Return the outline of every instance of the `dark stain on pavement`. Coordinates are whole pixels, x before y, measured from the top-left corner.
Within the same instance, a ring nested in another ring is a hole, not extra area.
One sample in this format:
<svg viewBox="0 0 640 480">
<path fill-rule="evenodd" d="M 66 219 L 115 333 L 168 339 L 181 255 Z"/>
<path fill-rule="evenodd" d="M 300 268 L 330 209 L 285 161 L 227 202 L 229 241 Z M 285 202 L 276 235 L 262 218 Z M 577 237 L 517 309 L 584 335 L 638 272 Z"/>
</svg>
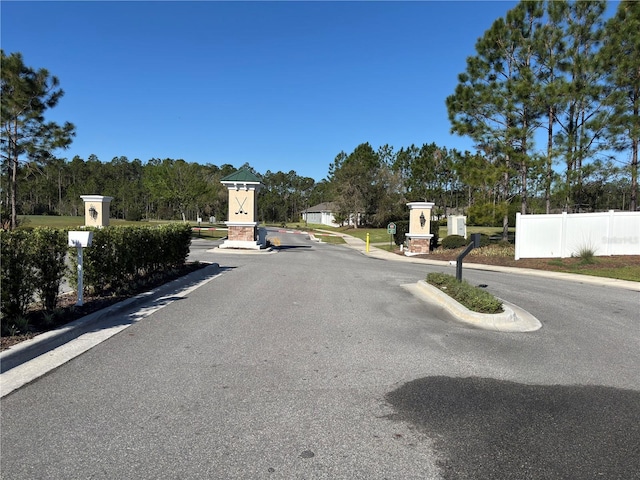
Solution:
<svg viewBox="0 0 640 480">
<path fill-rule="evenodd" d="M 444 479 L 581 479 L 622 479 L 627 480 L 640 479 L 640 392 L 600 386 L 528 385 L 486 378 L 428 377 L 409 382 L 385 397 L 397 412 L 389 418 L 414 424 L 432 440 L 441 459 L 440 465 Z"/>
</svg>

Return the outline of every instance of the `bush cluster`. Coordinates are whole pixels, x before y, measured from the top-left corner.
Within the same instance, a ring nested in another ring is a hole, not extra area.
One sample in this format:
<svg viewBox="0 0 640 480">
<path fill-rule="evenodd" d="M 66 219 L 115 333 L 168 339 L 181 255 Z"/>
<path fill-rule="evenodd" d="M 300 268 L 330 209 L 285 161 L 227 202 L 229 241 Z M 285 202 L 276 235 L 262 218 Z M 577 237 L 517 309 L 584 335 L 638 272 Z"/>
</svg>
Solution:
<svg viewBox="0 0 640 480">
<path fill-rule="evenodd" d="M 31 230 L 0 231 L 0 250 L 1 254 L 0 265 L 1 298 L 0 316 L 2 317 L 2 334 L 6 333 L 9 320 L 24 316 L 28 306 L 38 297 L 44 311 L 51 311 L 55 309 L 61 282 L 66 272 L 65 257 L 67 253 L 67 230 L 42 227 Z"/>
<path fill-rule="evenodd" d="M 441 273 L 429 273 L 426 280 L 430 284 L 435 286 L 442 290 L 455 300 L 470 310 L 481 313 L 494 314 L 503 312 L 502 302 L 488 292 L 472 285 L 465 281 L 459 282 L 453 276 Z"/>
<path fill-rule="evenodd" d="M 84 249 L 83 254 L 84 271 L 83 276 L 83 285 L 91 292 L 101 294 L 106 292 L 119 293 L 129 291 L 157 274 L 162 274 L 185 264 L 191 240 L 191 227 L 187 224 L 169 224 L 156 227 L 138 226 L 117 226 L 93 230 L 93 239 L 91 247 Z M 70 279 L 73 284 L 77 284 L 77 258 L 73 254 L 72 259 L 73 270 Z"/>
<path fill-rule="evenodd" d="M 398 221 L 394 222 L 396 225 L 396 232 L 394 235 L 394 242 L 396 245 L 400 245 L 404 244 L 406 239 L 406 235 L 409 231 L 409 221 L 405 220 L 401 220 L 403 221 Z"/>
<path fill-rule="evenodd" d="M 5 336 L 26 315 L 28 306 L 38 299 L 44 312 L 51 312 L 56 309 L 61 281 L 66 275 L 71 284 L 77 285 L 77 257 L 75 248 L 69 248 L 67 230 L 50 228 L 36 228 L 32 230 L 0 231 L 1 332 Z M 185 264 L 191 241 L 191 227 L 187 224 L 170 224 L 157 227 L 110 227 L 93 230 L 93 241 L 91 247 L 83 249 L 83 286 L 94 293 L 115 292 L 124 292 L 152 279 L 157 274 L 164 274 Z M 72 268 L 65 261 L 67 254 Z"/>
<path fill-rule="evenodd" d="M 465 237 L 458 235 L 448 235 L 442 240 L 441 245 L 443 249 L 455 249 L 466 246 L 469 243 Z"/>
</svg>

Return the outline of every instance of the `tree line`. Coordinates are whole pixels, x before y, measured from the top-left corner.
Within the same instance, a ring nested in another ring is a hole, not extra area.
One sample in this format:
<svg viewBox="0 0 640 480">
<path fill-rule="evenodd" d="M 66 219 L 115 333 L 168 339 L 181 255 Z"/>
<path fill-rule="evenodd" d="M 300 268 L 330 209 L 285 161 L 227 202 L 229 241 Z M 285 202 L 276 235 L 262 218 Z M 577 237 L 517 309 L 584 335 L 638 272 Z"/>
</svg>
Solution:
<svg viewBox="0 0 640 480">
<path fill-rule="evenodd" d="M 559 167 L 563 177 L 555 183 L 564 198 L 561 204 L 564 211 L 589 211 L 592 207 L 593 172 L 612 160 L 628 158 L 618 164 L 630 182 L 627 207 L 634 212 L 637 208 L 638 143 L 640 134 L 640 2 L 626 0 L 619 3 L 615 15 L 605 22 L 606 0 L 570 1 L 523 1 L 494 23 L 476 43 L 476 55 L 468 57 L 466 71 L 461 73 L 455 91 L 446 101 L 453 132 L 473 138 L 483 157 L 483 170 L 494 177 L 501 203 L 508 204 L 517 196 L 522 214 L 528 212 L 532 188 L 542 184 L 546 213 L 553 208 L 554 173 Z M 542 147 L 535 143 L 542 136 Z"/>
<path fill-rule="evenodd" d="M 523 1 L 494 23 L 476 43 L 476 54 L 468 58 L 466 70 L 460 74 L 455 90 L 446 100 L 453 133 L 474 139 L 475 152 L 462 152 L 432 143 L 395 147 L 386 144 L 375 150 L 368 142 L 357 146 L 351 153 L 340 152 L 329 165 L 327 178 L 319 182 L 293 172 L 256 172 L 249 164 L 241 165 L 256 174 L 264 184 L 258 203 L 258 219 L 267 222 L 297 221 L 304 209 L 322 202 L 334 202 L 336 221 L 345 222 L 356 217 L 359 222 L 376 226 L 405 217 L 407 201 L 434 201 L 437 215 L 465 212 L 473 224 L 509 227 L 517 210 L 523 213 L 580 212 L 613 209 L 637 211 L 638 145 L 640 126 L 640 2 L 622 1 L 613 17 L 605 22 L 606 1 L 570 2 L 560 1 Z M 225 220 L 228 194 L 219 180 L 237 169 L 231 165 L 202 165 L 177 159 L 130 160 L 124 156 L 105 161 L 96 157 L 59 159 L 52 152 L 69 147 L 76 130 L 72 124 L 59 125 L 43 120 L 46 110 L 55 106 L 63 94 L 58 80 L 45 70 L 26 67 L 19 52 L 7 56 L 2 51 L 2 218 L 14 226 L 18 214 L 48 214 L 75 215 L 83 213 L 80 195 L 96 193 L 112 196 L 112 216 L 125 219 L 180 218 L 187 220 L 212 217 Z"/>
</svg>

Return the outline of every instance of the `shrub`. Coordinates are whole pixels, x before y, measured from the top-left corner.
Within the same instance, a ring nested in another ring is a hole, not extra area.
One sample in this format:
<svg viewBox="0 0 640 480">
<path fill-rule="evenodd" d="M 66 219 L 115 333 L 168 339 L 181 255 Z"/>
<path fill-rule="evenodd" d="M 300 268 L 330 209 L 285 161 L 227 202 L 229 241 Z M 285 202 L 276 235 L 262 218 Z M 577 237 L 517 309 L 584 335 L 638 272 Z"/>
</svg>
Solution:
<svg viewBox="0 0 640 480">
<path fill-rule="evenodd" d="M 65 261 L 68 239 L 66 230 L 44 227 L 34 229 L 32 233 L 32 260 L 35 271 L 34 287 L 42 303 L 43 309 L 50 312 L 56 308 L 60 284 L 67 270 Z"/>
<path fill-rule="evenodd" d="M 394 235 L 394 243 L 397 245 L 401 245 L 405 243 L 406 239 L 406 235 L 409 231 L 409 221 L 405 220 L 401 220 L 403 221 L 398 221 L 394 222 L 396 225 L 396 232 Z"/>
<path fill-rule="evenodd" d="M 0 310 L 2 317 L 2 332 L 5 334 L 9 321 L 25 315 L 27 307 L 34 296 L 35 274 L 32 264 L 32 249 L 29 241 L 31 233 L 23 230 L 6 231 L 0 229 L 0 263 L 1 305 Z"/>
<path fill-rule="evenodd" d="M 587 245 L 579 247 L 577 251 L 572 254 L 573 257 L 581 258 L 581 263 L 586 265 L 590 264 L 594 264 L 595 262 L 596 249 L 593 247 Z"/>
<path fill-rule="evenodd" d="M 92 246 L 84 250 L 84 285 L 98 292 L 112 291 L 119 292 L 130 290 L 147 276 L 166 271 L 184 265 L 188 256 L 191 239 L 191 227 L 187 224 L 178 223 L 154 227 L 142 226 L 116 226 L 93 230 L 94 234 Z M 73 281 L 77 282 L 77 274 L 74 268 Z M 72 262 L 76 265 L 77 261 L 74 254 Z"/>
<path fill-rule="evenodd" d="M 430 240 L 430 251 L 431 251 L 435 250 L 438 246 L 439 240 L 439 233 L 440 221 L 436 220 L 430 222 L 430 232 L 433 236 Z"/>
<path fill-rule="evenodd" d="M 441 244 L 444 249 L 455 249 L 466 246 L 469 242 L 464 237 L 457 235 L 449 235 L 443 239 Z"/>
<path fill-rule="evenodd" d="M 470 310 L 481 313 L 494 314 L 503 312 L 502 302 L 485 290 L 472 286 L 467 281 L 458 282 L 456 278 L 450 275 L 439 273 L 429 273 L 426 280 L 428 283 L 437 287 L 458 302 Z"/>
<path fill-rule="evenodd" d="M 491 244 L 490 238 L 488 235 L 484 234 L 480 234 L 480 247 L 485 247 Z M 471 235 L 472 234 L 468 235 L 467 245 L 472 242 L 471 237 L 472 239 Z"/>
<path fill-rule="evenodd" d="M 128 221 L 140 221 L 144 218 L 144 214 L 143 210 L 137 207 L 131 207 L 126 211 L 125 218 Z"/>
</svg>

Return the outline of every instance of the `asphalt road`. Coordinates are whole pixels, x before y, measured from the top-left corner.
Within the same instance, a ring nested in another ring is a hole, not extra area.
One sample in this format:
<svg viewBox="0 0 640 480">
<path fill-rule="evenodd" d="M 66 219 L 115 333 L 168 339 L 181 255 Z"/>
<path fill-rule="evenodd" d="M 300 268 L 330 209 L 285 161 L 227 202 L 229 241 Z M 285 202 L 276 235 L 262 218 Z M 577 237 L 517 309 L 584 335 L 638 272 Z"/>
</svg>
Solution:
<svg viewBox="0 0 640 480">
<path fill-rule="evenodd" d="M 371 259 L 346 247 L 312 243 L 303 235 L 271 233 L 280 237 L 284 246 L 275 254 L 239 255 L 207 252 L 209 246 L 195 241 L 191 258 L 219 262 L 222 274 L 39 379 L 1 399 L 1 479 L 52 478 L 319 479 L 640 479 L 640 345 L 639 292 L 514 274 L 466 270 L 464 278 L 533 313 L 544 325 L 532 333 L 502 333 L 470 329 L 400 287 L 424 278 L 428 272 L 447 268 Z"/>
</svg>

